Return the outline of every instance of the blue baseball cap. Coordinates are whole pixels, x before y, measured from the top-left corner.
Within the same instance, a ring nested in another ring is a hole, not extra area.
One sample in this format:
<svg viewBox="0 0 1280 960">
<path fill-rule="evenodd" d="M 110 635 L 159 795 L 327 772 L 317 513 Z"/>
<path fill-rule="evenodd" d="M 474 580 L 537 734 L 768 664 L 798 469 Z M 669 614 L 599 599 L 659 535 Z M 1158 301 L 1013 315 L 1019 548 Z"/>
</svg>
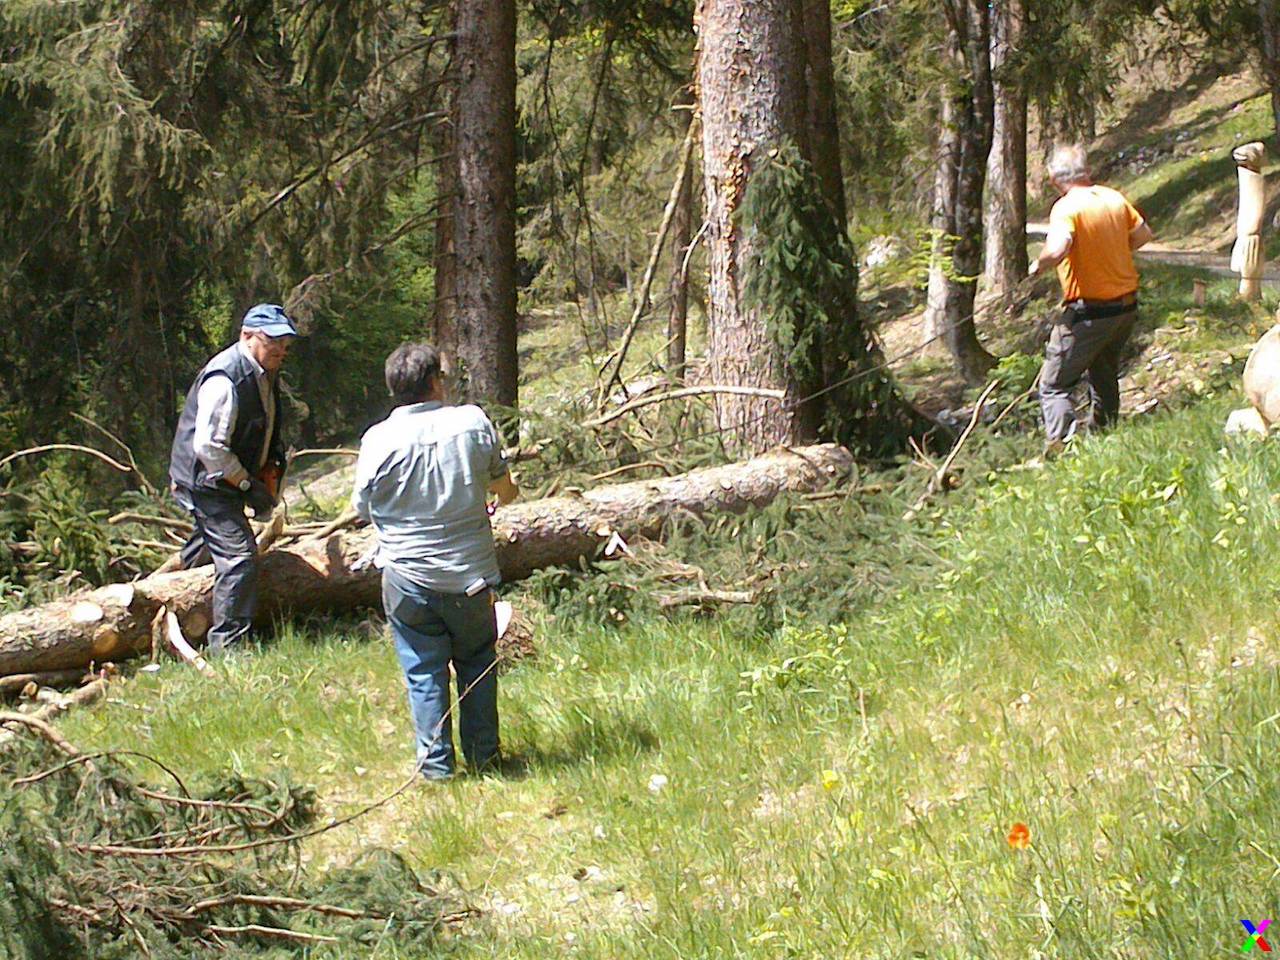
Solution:
<svg viewBox="0 0 1280 960">
<path fill-rule="evenodd" d="M 299 335 L 294 323 L 286 314 L 279 304 L 262 303 L 254 306 L 247 311 L 242 321 L 242 328 L 261 333 L 273 338 Z"/>
</svg>

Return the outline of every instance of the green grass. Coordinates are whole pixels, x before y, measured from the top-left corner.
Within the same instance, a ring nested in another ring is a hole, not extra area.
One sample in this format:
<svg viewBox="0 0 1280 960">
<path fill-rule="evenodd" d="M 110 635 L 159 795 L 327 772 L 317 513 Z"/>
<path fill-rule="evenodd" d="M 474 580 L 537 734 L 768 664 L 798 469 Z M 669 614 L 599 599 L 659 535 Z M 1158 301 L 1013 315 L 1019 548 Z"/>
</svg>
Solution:
<svg viewBox="0 0 1280 960">
<path fill-rule="evenodd" d="M 1171 152 L 1171 156 L 1131 173 L 1119 171 L 1118 184 L 1142 211 L 1162 239 L 1192 236 L 1234 219 L 1238 188 L 1235 164 L 1229 151 L 1244 142 L 1271 137 L 1272 125 L 1269 96 L 1256 96 L 1231 109 L 1207 108 L 1194 115 L 1182 116 L 1174 128 L 1144 134 L 1139 131 L 1127 145 L 1130 153 L 1153 149 Z"/>
<path fill-rule="evenodd" d="M 1219 428 L 1230 401 L 1224 397 L 1091 439 L 1045 470 L 998 470 L 897 531 L 911 550 L 884 535 L 895 524 L 854 498 L 805 506 L 808 568 L 780 581 L 791 625 L 769 630 L 749 615 L 665 620 L 638 609 L 618 628 L 583 613 L 608 571 L 563 587 L 559 608 L 536 614 L 541 652 L 502 680 L 503 741 L 524 772 L 418 790 L 307 849 L 313 870 L 347 860 L 361 844 L 383 844 L 457 878 L 485 915 L 450 935 L 443 947 L 458 957 L 1041 957 L 1223 956 L 1241 946 L 1239 919 L 1274 916 L 1280 856 L 1276 705 L 1280 690 L 1275 550 L 1280 501 L 1272 492 L 1280 445 L 1224 445 Z M 353 623 L 294 626 L 208 684 L 177 666 L 131 680 L 106 707 L 69 717 L 65 733 L 85 746 L 140 746 L 183 771 L 290 767 L 296 780 L 316 782 L 328 811 L 342 812 L 391 790 L 413 761 L 398 671 L 390 646 Z M 916 567 L 884 570 L 857 603 L 844 600 L 821 570 L 848 549 L 894 561 L 912 554 Z M 1030 826 L 1031 848 L 1015 851 L 1004 838 L 1015 821 Z M 758 546 L 762 564 L 786 551 L 780 540 Z M 909 490 L 877 504 L 899 512 Z M 858 547 L 864 528 L 884 542 Z"/>
<path fill-rule="evenodd" d="M 598 371 L 620 341 L 634 307 L 623 291 L 606 298 L 603 305 L 608 321 L 608 349 L 602 349 L 601 321 L 590 318 L 585 309 L 566 303 L 551 308 L 532 311 L 522 325 L 520 345 L 522 408 L 534 410 L 546 410 L 591 393 L 584 385 L 594 384 Z M 627 381 L 640 377 L 660 374 L 665 366 L 667 306 L 663 303 L 649 308 L 628 351 L 624 372 Z M 688 321 L 687 356 L 692 359 L 700 355 L 705 344 L 705 322 L 697 306 L 691 297 Z"/>
</svg>

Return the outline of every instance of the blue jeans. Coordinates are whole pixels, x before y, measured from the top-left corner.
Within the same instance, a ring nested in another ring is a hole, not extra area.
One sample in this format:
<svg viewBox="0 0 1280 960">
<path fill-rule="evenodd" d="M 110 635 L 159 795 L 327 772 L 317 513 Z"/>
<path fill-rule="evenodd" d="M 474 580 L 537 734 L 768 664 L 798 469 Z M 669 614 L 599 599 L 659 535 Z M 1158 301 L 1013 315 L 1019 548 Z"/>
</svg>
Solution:
<svg viewBox="0 0 1280 960">
<path fill-rule="evenodd" d="M 497 634 L 491 589 L 472 597 L 441 593 L 420 586 L 387 566 L 383 571 L 383 603 L 406 680 L 417 745 L 418 769 L 428 779 L 447 777 L 454 772 L 455 760 L 449 709 L 449 667 L 452 662 L 458 683 L 461 746 L 469 767 L 479 770 L 496 763 L 499 756 L 496 659 Z"/>
</svg>

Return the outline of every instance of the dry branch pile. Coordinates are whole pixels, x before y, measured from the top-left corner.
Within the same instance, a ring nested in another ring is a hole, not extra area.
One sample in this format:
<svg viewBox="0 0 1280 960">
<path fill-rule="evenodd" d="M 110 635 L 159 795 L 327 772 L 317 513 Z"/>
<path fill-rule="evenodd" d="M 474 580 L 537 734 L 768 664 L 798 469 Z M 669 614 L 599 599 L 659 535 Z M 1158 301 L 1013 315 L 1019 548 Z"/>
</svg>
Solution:
<svg viewBox="0 0 1280 960">
<path fill-rule="evenodd" d="M 61 738 L 36 740 L 24 737 L 0 751 L 0 831 L 6 840 L 0 852 L 0 957 L 67 960 L 151 957 L 172 959 L 235 954 L 246 956 L 325 943 L 347 943 L 364 955 L 377 941 L 390 940 L 425 953 L 444 922 L 467 915 L 452 898 L 427 887 L 399 857 L 386 851 L 368 851 L 353 866 L 308 883 L 299 865 L 299 833 L 314 821 L 315 795 L 284 780 L 251 780 L 230 774 L 198 790 L 153 759 L 134 755 L 156 766 L 171 782 L 162 789 L 146 785 L 115 754 L 82 754 Z"/>
</svg>

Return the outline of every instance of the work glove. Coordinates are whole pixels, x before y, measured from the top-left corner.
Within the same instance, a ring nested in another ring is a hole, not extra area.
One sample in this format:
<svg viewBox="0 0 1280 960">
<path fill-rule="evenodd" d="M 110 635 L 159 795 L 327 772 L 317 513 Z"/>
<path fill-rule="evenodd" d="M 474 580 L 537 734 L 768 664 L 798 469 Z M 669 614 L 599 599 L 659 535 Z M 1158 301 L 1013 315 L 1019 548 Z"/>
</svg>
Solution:
<svg viewBox="0 0 1280 960">
<path fill-rule="evenodd" d="M 267 486 L 260 479 L 251 479 L 249 490 L 245 494 L 245 501 L 253 512 L 255 519 L 266 519 L 275 507 L 276 501 Z"/>
</svg>

